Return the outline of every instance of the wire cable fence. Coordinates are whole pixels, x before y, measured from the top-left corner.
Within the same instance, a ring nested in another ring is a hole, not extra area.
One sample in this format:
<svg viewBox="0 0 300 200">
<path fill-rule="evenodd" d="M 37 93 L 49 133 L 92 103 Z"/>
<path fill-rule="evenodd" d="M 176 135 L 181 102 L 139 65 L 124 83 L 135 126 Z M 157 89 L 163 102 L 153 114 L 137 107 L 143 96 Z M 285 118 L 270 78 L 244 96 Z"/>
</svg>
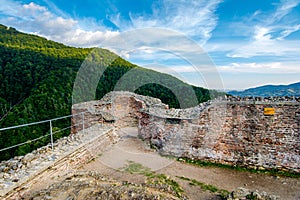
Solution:
<svg viewBox="0 0 300 200">
<path fill-rule="evenodd" d="M 4 128 L 0 128 L 0 133 L 4 131 L 12 130 L 17 129 L 24 127 L 26 127 L 43 124 L 45 123 L 49 123 L 49 133 L 45 135 L 43 135 L 39 137 L 16 144 L 0 149 L 0 152 L 6 151 L 11 149 L 41 140 L 44 138 L 49 137 L 52 150 L 53 148 L 54 140 L 53 136 L 56 134 L 64 131 L 70 129 L 70 130 L 75 127 L 79 127 L 81 124 L 81 129 L 84 133 L 85 126 L 84 117 L 85 112 L 81 112 L 76 114 L 70 115 L 65 116 L 37 122 L 30 123 L 14 126 Z M 81 121 L 78 121 L 80 122 L 76 124 L 72 124 L 69 126 L 58 129 L 60 130 L 55 130 L 55 127 L 53 126 L 53 122 L 69 118 L 74 117 L 76 116 L 80 116 L 81 117 Z M 1 138 L 1 134 L 0 136 Z"/>
</svg>

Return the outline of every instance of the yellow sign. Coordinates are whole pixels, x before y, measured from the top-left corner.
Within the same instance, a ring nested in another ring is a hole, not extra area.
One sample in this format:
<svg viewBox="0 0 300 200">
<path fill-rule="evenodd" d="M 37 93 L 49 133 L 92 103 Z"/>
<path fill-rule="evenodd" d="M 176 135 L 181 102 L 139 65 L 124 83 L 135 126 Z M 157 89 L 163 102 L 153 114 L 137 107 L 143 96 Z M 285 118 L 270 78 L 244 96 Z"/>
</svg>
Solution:
<svg viewBox="0 0 300 200">
<path fill-rule="evenodd" d="M 264 108 L 264 115 L 274 115 L 275 113 L 275 108 Z"/>
</svg>

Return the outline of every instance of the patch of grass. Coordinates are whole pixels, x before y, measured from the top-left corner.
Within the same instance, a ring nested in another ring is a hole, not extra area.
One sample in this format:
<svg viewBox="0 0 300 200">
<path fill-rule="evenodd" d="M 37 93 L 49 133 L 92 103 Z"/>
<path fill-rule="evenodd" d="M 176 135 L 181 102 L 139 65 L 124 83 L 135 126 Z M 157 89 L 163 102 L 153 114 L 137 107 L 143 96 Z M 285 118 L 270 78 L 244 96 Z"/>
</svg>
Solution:
<svg viewBox="0 0 300 200">
<path fill-rule="evenodd" d="M 94 157 L 87 162 L 87 163 L 91 163 L 91 162 L 95 161 L 95 158 Z"/>
<path fill-rule="evenodd" d="M 252 195 L 247 195 L 246 198 L 248 200 L 257 200 L 257 198 Z"/>
<path fill-rule="evenodd" d="M 176 160 L 177 158 L 177 157 L 170 155 L 159 154 L 161 155 L 159 156 L 172 160 Z"/>
<path fill-rule="evenodd" d="M 218 192 L 219 190 L 219 189 L 212 185 L 205 185 L 205 184 L 201 186 L 202 189 L 210 191 L 214 193 Z"/>
<path fill-rule="evenodd" d="M 181 176 L 181 177 L 176 176 L 176 177 L 186 181 L 190 181 L 191 179 Z"/>
<path fill-rule="evenodd" d="M 128 161 L 128 166 L 123 170 L 132 174 L 136 174 L 151 175 L 151 170 L 148 168 L 139 163 L 136 163 L 132 161 Z"/>
<path fill-rule="evenodd" d="M 246 171 L 248 172 L 260 174 L 260 173 L 267 174 L 275 176 L 289 177 L 294 178 L 300 178 L 300 173 L 284 171 L 276 169 L 256 169 L 243 167 L 235 165 L 231 165 L 216 163 L 205 161 L 189 159 L 190 158 L 177 158 L 177 161 L 183 162 L 191 164 L 202 167 L 216 167 L 228 169 L 231 169 L 239 171 Z"/>
<path fill-rule="evenodd" d="M 184 191 L 180 185 L 174 180 L 170 178 L 163 174 L 155 174 L 155 175 L 148 179 L 148 182 L 153 184 L 166 185 L 171 187 L 173 192 L 175 192 L 175 195 L 179 198 L 183 197 Z"/>
<path fill-rule="evenodd" d="M 146 176 L 147 178 L 147 183 L 157 185 L 165 185 L 171 187 L 172 190 L 178 198 L 182 198 L 184 195 L 184 191 L 180 185 L 174 180 L 168 177 L 164 174 L 157 174 L 154 172 L 153 172 L 148 168 L 139 163 L 135 163 L 134 161 L 128 161 L 128 166 L 123 170 L 132 174 L 136 173 L 137 174 L 141 174 Z"/>
<path fill-rule="evenodd" d="M 222 189 L 220 189 L 212 185 L 206 184 L 198 181 L 194 179 L 190 179 L 186 177 L 180 176 L 175 176 L 178 178 L 182 180 L 188 181 L 190 185 L 194 186 L 198 186 L 203 190 L 218 194 L 218 196 L 219 196 L 224 199 L 230 192 L 226 190 Z"/>
</svg>

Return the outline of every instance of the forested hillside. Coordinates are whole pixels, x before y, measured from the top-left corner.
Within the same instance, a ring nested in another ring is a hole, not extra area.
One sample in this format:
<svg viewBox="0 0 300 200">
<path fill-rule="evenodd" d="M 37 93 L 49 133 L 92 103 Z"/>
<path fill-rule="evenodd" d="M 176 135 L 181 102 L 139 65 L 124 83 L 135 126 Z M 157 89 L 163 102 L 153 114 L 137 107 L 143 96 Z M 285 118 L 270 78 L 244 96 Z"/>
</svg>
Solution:
<svg viewBox="0 0 300 200">
<path fill-rule="evenodd" d="M 43 120 L 71 114 L 72 98 L 72 92 L 75 78 L 80 67 L 85 58 L 94 50 L 90 48 L 78 48 L 70 47 L 36 36 L 19 32 L 17 30 L 0 25 L 0 128 Z M 171 83 L 172 87 L 184 90 L 188 85 L 177 79 L 172 76 L 141 68 L 126 61 L 107 50 L 103 49 L 98 49 L 102 63 L 108 67 L 101 78 L 98 85 L 96 96 L 98 100 L 108 92 L 113 90 L 118 80 L 127 72 L 132 69 L 136 69 L 140 73 L 142 78 L 157 80 L 163 79 Z M 49 132 L 49 123 L 37 126 L 32 126 L 28 128 L 23 128 L 0 132 L 0 149 L 19 143 L 36 138 Z M 179 107 L 179 102 L 170 90 L 158 84 L 148 84 L 136 90 L 137 93 L 160 98 L 163 102 L 168 104 L 172 107 Z M 7 159 L 13 156 L 23 154 L 49 142 L 49 137 L 36 142 L 25 145 L 6 151 L 2 151 L 0 155 L 0 160 Z M 193 87 L 197 96 L 199 102 L 206 101 L 210 98 L 208 89 Z M 56 130 L 70 125 L 70 119 L 62 120 L 53 125 Z M 55 139 L 65 135 L 70 134 L 68 130 L 55 135 Z"/>
<path fill-rule="evenodd" d="M 295 83 L 287 85 L 266 85 L 258 87 L 252 88 L 247 89 L 243 91 L 229 91 L 228 93 L 232 95 L 237 96 L 265 97 L 291 96 L 298 97 L 300 96 L 300 82 L 296 83 Z"/>
</svg>

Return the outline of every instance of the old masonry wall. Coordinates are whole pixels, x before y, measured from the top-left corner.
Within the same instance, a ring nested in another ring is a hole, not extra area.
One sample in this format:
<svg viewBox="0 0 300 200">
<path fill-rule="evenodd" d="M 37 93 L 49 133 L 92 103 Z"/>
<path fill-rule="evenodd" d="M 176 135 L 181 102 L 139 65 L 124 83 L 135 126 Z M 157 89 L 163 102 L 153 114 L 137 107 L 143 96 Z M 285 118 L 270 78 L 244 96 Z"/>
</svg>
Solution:
<svg viewBox="0 0 300 200">
<path fill-rule="evenodd" d="M 230 102 L 214 102 L 202 110 L 197 118 L 186 118 L 167 116 L 163 116 L 147 113 L 144 114 L 139 123 L 140 136 L 156 147 L 162 154 L 215 162 L 225 164 L 236 165 L 254 168 L 259 168 L 276 169 L 300 172 L 300 110 L 299 103 L 270 103 Z M 274 115 L 264 115 L 265 108 L 271 108 L 275 110 Z"/>
<path fill-rule="evenodd" d="M 261 168 L 287 170 L 300 173 L 300 104 L 298 100 L 288 99 L 280 99 L 275 101 L 271 101 L 264 99 L 253 100 L 243 99 L 217 100 L 204 103 L 192 108 L 186 109 L 170 109 L 158 99 L 142 96 L 127 92 L 112 92 L 107 95 L 100 101 L 87 102 L 73 107 L 73 113 L 85 111 L 85 119 L 92 124 L 97 122 L 108 123 L 113 123 L 116 127 L 133 126 L 138 126 L 140 137 L 154 147 L 162 154 L 227 164 L 243 166 L 251 168 Z M 265 110 L 271 108 L 271 114 Z M 76 124 L 76 118 L 74 118 L 72 123 Z"/>
</svg>

